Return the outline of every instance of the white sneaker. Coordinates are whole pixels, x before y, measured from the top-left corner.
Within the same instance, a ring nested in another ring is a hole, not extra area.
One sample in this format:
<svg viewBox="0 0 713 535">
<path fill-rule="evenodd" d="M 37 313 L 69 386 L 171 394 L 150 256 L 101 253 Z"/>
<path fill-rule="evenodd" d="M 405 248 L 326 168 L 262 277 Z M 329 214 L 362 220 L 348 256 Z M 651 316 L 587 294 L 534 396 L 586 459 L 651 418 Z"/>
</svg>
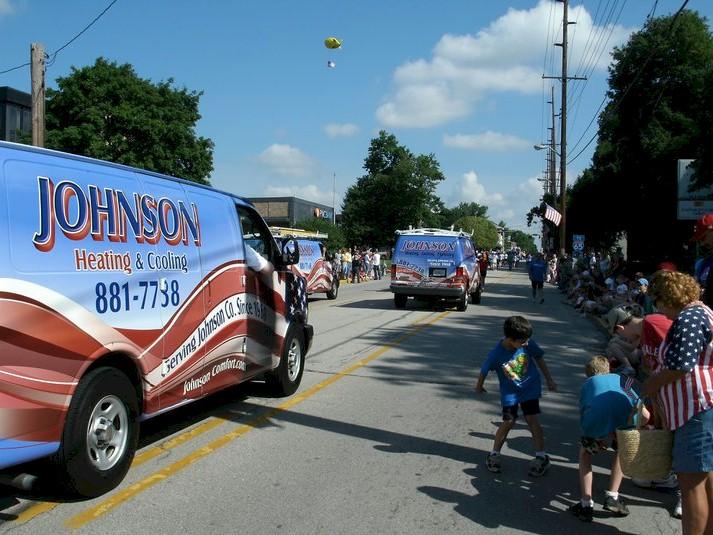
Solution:
<svg viewBox="0 0 713 535">
<path fill-rule="evenodd" d="M 673 513 L 673 517 L 678 519 L 682 518 L 682 501 L 680 495 L 679 496 L 676 505 L 674 508 Z"/>
</svg>

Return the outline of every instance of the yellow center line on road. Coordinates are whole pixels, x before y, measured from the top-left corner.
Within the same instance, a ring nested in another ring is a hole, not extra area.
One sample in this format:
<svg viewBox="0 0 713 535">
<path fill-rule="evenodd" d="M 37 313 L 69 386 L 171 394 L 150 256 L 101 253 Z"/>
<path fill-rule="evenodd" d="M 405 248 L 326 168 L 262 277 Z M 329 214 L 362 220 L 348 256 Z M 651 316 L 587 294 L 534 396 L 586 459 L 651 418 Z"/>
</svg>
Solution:
<svg viewBox="0 0 713 535">
<path fill-rule="evenodd" d="M 97 505 L 78 514 L 67 521 L 66 526 L 72 529 L 77 529 L 111 511 L 159 482 L 163 481 L 222 447 L 252 430 L 268 422 L 273 415 L 290 408 L 309 398 L 328 386 L 383 355 L 390 349 L 397 346 L 407 339 L 415 335 L 427 326 L 436 323 L 451 313 L 446 311 L 426 321 L 413 323 L 409 331 L 382 346 L 354 364 L 338 372 L 301 393 L 294 395 L 285 402 L 269 410 L 257 417 L 239 426 L 228 433 L 199 448 L 185 457 L 171 464 L 115 494 Z"/>
<path fill-rule="evenodd" d="M 188 431 L 174 437 L 158 445 L 145 450 L 136 455 L 130 468 L 134 468 L 170 450 L 229 421 L 218 417 L 213 417 Z M 22 524 L 31 520 L 37 516 L 52 510 L 60 504 L 59 502 L 40 502 L 33 505 L 18 515 L 13 524 Z"/>
</svg>

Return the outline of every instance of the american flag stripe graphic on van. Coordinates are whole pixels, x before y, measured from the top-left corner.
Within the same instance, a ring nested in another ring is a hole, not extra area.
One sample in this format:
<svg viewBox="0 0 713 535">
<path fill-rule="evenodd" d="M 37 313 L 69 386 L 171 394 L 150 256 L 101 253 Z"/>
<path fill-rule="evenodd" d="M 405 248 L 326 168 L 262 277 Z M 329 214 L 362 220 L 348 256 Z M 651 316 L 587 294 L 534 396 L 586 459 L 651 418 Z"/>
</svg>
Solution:
<svg viewBox="0 0 713 535">
<path fill-rule="evenodd" d="M 272 288 L 255 277 L 247 277 L 247 287 L 242 285 L 247 268 L 243 262 L 232 262 L 217 268 L 201 281 L 166 322 L 163 329 L 144 330 L 115 328 L 103 321 L 99 316 L 51 289 L 21 280 L 0 278 L 0 375 L 0 443 L 7 439 L 31 442 L 58 442 L 66 413 L 78 378 L 92 362 L 111 351 L 120 351 L 132 356 L 144 377 L 144 412 L 149 415 L 185 400 L 184 381 L 233 357 L 243 359 L 246 368 L 235 367 L 210 384 L 211 390 L 232 382 L 255 366 L 243 352 L 247 335 L 256 348 L 262 348 L 268 357 L 279 358 L 290 318 L 290 308 L 281 296 L 290 293 L 285 274 L 276 273 Z M 239 314 L 212 331 L 198 350 L 180 362 L 170 374 L 165 373 L 165 360 L 178 351 L 190 336 L 206 319 L 206 308 L 229 301 L 251 303 L 262 315 Z"/>
</svg>

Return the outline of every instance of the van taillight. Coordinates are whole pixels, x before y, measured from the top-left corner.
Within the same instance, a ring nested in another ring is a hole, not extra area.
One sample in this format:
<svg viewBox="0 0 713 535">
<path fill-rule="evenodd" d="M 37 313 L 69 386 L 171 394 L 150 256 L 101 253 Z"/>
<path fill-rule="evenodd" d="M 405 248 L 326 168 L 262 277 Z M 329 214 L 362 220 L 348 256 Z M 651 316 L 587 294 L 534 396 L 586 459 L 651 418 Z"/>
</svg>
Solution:
<svg viewBox="0 0 713 535">
<path fill-rule="evenodd" d="M 396 264 L 393 264 L 392 262 L 390 270 L 391 274 L 391 278 L 394 279 L 396 278 Z"/>
<path fill-rule="evenodd" d="M 465 278 L 467 277 L 467 273 L 465 268 L 463 267 L 458 267 L 456 270 L 455 276 L 458 278 Z"/>
</svg>

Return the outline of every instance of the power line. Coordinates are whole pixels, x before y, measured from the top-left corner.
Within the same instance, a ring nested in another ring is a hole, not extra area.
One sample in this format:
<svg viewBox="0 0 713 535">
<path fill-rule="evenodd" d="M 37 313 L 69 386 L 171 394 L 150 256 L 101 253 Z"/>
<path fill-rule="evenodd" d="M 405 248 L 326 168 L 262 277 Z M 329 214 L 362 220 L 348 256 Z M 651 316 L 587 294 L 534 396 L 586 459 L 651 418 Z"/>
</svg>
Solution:
<svg viewBox="0 0 713 535">
<path fill-rule="evenodd" d="M 78 33 L 63 45 L 50 55 L 48 57 L 49 59 L 45 66 L 47 67 L 51 66 L 59 53 L 77 39 L 84 33 L 102 17 L 118 0 L 112 0 L 106 8 L 101 12 L 88 24 Z M 5 74 L 22 68 L 30 65 L 30 61 L 2 71 L 0 71 L 0 75 Z"/>
<path fill-rule="evenodd" d="M 651 51 L 626 89 L 618 100 L 619 101 L 614 102 L 612 107 L 605 111 L 610 112 L 619 107 L 630 91 L 643 73 L 646 67 L 655 54 L 656 50 L 652 47 Z M 568 160 L 566 164 L 570 164 L 577 159 L 596 138 L 599 132 L 597 130 L 584 147 L 573 157 Z M 676 12 L 673 17 L 669 29 L 669 35 L 673 30 L 674 26 L 677 19 L 690 0 L 685 0 L 681 6 Z M 603 100 L 593 118 L 590 122 L 590 126 L 597 116 L 607 98 L 606 94 Z"/>
</svg>

